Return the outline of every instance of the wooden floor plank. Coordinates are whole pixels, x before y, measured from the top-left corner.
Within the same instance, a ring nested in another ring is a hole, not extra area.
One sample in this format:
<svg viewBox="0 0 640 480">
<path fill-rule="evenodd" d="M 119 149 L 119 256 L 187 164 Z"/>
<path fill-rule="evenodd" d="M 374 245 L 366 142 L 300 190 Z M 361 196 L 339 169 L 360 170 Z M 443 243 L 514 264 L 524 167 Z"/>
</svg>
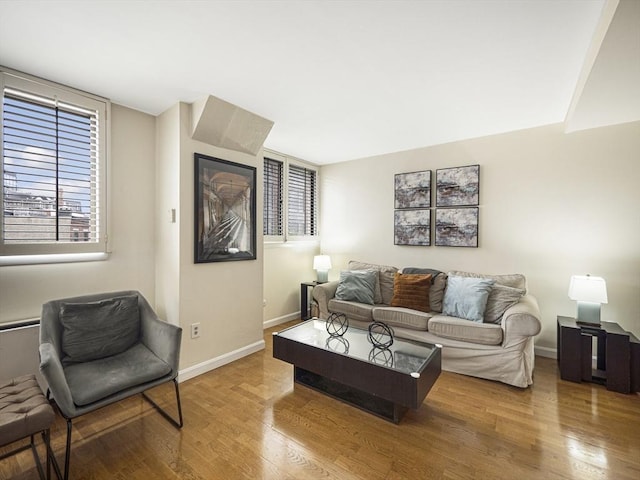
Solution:
<svg viewBox="0 0 640 480">
<path fill-rule="evenodd" d="M 386 479 L 519 479 L 598 479 L 637 480 L 640 476 L 640 396 L 611 392 L 599 385 L 560 381 L 556 361 L 537 357 L 533 387 L 525 390 L 489 381 L 443 372 L 419 410 L 408 412 L 398 426 L 292 382 L 292 366 L 272 358 L 272 333 L 284 326 L 265 330 L 266 349 L 180 384 L 185 425 L 181 431 L 174 428 L 139 395 L 74 420 L 71 479 L 180 479 L 184 480 L 223 479 Z M 24 480 L 35 478 L 36 471 L 29 451 L 0 461 L 0 479 Z M 63 457 L 66 423 L 58 416 L 52 430 L 53 447 L 59 459 Z M 152 390 L 153 398 L 172 412 L 176 410 L 172 384 Z"/>
</svg>

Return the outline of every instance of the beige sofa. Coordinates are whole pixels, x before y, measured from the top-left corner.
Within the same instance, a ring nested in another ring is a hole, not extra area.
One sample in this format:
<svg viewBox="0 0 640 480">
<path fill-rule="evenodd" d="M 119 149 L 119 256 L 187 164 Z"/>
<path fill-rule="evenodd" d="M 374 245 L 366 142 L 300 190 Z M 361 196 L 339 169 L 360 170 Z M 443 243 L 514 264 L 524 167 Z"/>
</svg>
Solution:
<svg viewBox="0 0 640 480">
<path fill-rule="evenodd" d="M 485 275 L 466 272 L 443 272 L 406 268 L 401 271 L 395 267 L 370 264 L 351 261 L 348 270 L 373 270 L 377 272 L 375 302 L 368 304 L 334 298 L 340 282 L 334 281 L 315 286 L 311 295 L 317 304 L 319 317 L 325 320 L 332 313 L 344 313 L 349 320 L 349 325 L 367 329 L 372 321 L 381 321 L 393 327 L 395 337 L 442 345 L 442 369 L 448 371 L 497 381 L 523 388 L 531 385 L 534 366 L 534 338 L 541 330 L 540 313 L 536 299 L 526 291 L 526 278 L 522 275 Z M 448 279 L 454 277 L 488 278 L 494 281 L 486 304 L 485 319 L 492 315 L 494 323 L 477 322 L 442 314 Z M 403 307 L 391 306 L 394 301 L 394 279 L 397 273 L 432 273 L 432 283 L 428 293 L 429 311 L 425 312 Z M 521 290 L 517 300 L 511 298 L 507 304 L 500 297 L 503 290 Z"/>
</svg>

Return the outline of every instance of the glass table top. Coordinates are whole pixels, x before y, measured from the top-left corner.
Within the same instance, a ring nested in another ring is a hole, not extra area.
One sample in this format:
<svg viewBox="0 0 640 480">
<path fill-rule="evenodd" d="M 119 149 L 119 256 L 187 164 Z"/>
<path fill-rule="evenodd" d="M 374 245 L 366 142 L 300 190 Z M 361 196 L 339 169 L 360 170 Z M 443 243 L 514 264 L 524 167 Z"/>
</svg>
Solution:
<svg viewBox="0 0 640 480">
<path fill-rule="evenodd" d="M 296 341 L 304 344 L 336 353 L 412 375 L 417 377 L 433 357 L 439 347 L 433 344 L 421 343 L 395 338 L 388 349 L 376 347 L 368 340 L 368 331 L 354 327 L 349 327 L 343 336 L 332 336 L 327 332 L 325 320 L 312 319 L 293 326 L 274 334 L 284 338 Z"/>
</svg>

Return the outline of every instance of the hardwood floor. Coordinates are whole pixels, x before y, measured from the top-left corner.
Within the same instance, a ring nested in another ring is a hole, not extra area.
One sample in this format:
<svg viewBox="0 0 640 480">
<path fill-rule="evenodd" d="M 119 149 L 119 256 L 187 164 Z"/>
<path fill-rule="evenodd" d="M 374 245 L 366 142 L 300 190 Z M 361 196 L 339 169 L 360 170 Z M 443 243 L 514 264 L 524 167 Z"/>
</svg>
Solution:
<svg viewBox="0 0 640 480">
<path fill-rule="evenodd" d="M 178 432 L 139 395 L 75 420 L 71 467 L 72 479 L 341 479 L 519 479 L 640 479 L 640 396 L 615 393 L 597 385 L 560 381 L 555 360 L 537 357 L 534 386 L 525 390 L 489 381 L 443 372 L 419 410 L 409 411 L 397 426 L 301 386 L 292 386 L 292 366 L 272 358 L 271 333 L 285 326 L 265 330 L 267 349 L 180 384 L 185 426 Z M 0 462 L 0 479 L 30 479 L 38 477 L 29 450 Z M 60 462 L 63 456 L 66 424 L 59 416 L 52 430 L 53 445 Z M 151 395 L 169 408 L 175 403 L 171 384 L 152 390 Z"/>
</svg>

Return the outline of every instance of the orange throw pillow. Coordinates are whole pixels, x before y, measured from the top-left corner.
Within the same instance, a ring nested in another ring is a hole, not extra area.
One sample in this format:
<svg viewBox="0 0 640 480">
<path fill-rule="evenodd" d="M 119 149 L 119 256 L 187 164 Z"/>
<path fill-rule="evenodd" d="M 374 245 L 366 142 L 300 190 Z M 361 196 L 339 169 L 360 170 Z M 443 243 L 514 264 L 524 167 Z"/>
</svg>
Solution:
<svg viewBox="0 0 640 480">
<path fill-rule="evenodd" d="M 432 274 L 404 274 L 397 272 L 394 279 L 394 288 L 393 297 L 391 301 L 391 306 L 409 308 L 424 312 L 430 312 L 429 292 L 432 278 Z"/>
</svg>

